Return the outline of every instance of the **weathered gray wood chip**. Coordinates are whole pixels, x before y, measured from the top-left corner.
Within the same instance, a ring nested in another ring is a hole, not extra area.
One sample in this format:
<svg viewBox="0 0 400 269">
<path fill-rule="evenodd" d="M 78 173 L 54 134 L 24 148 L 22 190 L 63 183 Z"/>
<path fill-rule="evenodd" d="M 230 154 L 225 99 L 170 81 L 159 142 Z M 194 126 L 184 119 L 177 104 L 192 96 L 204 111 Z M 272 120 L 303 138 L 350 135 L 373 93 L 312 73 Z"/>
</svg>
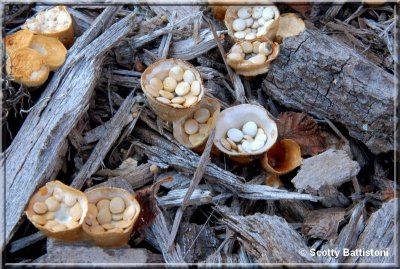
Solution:
<svg viewBox="0 0 400 269">
<path fill-rule="evenodd" d="M 330 149 L 320 154 L 306 159 L 304 159 L 300 170 L 296 176 L 292 179 L 292 183 L 295 185 L 296 189 L 303 190 L 310 188 L 313 190 L 317 191 L 324 185 L 328 185 L 339 186 L 348 181 L 350 181 L 353 176 L 356 176 L 360 169 L 360 167 L 358 163 L 350 159 L 347 153 L 342 150 Z"/>
</svg>

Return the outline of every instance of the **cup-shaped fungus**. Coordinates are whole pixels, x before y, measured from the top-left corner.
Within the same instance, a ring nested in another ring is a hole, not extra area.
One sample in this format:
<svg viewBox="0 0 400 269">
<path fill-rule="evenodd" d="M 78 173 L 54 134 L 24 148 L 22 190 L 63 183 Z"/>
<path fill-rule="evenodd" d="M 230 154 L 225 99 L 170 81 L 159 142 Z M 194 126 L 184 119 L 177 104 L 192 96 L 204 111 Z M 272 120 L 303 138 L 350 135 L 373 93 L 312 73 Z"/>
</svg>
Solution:
<svg viewBox="0 0 400 269">
<path fill-rule="evenodd" d="M 176 140 L 180 143 L 186 147 L 198 152 L 202 151 L 207 140 L 212 130 L 215 126 L 220 110 L 220 105 L 219 101 L 213 98 L 204 97 L 200 103 L 200 107 L 196 110 L 185 116 L 173 122 L 173 134 Z"/>
<path fill-rule="evenodd" d="M 204 89 L 200 75 L 196 68 L 189 63 L 185 61 L 177 59 L 163 59 L 149 66 L 143 73 L 141 79 L 141 86 L 143 91 L 147 97 L 150 105 L 156 114 L 165 121 L 171 122 L 191 113 L 199 108 L 199 104 L 204 95 Z"/>
<path fill-rule="evenodd" d="M 39 12 L 25 22 L 20 28 L 28 30 L 36 34 L 41 35 L 52 37 L 59 39 L 67 48 L 71 47 L 74 42 L 74 34 L 73 21 L 71 16 L 67 10 L 65 6 L 56 6 L 56 7 L 43 11 Z"/>
<path fill-rule="evenodd" d="M 6 71 L 9 76 L 16 82 L 20 84 L 24 85 L 28 87 L 35 87 L 44 84 L 48 77 L 49 73 L 49 68 L 46 63 L 46 59 L 38 52 L 30 48 L 21 48 L 7 54 L 6 59 Z"/>
<path fill-rule="evenodd" d="M 296 36 L 298 35 L 306 29 L 304 21 L 300 18 L 294 13 L 284 13 L 286 14 L 282 14 L 280 19 L 279 26 L 278 30 L 276 34 L 276 41 L 278 42 L 282 42 L 282 40 L 288 37 Z"/>
<path fill-rule="evenodd" d="M 272 5 L 265 6 L 230 6 L 227 10 L 225 16 L 225 24 L 228 30 L 228 34 L 235 40 L 253 40 L 259 37 L 266 37 L 271 40 L 274 40 L 279 26 L 280 13 L 276 6 Z"/>
<path fill-rule="evenodd" d="M 110 187 L 99 187 L 85 193 L 89 202 L 88 209 L 88 213 L 83 224 L 83 229 L 87 235 L 88 238 L 93 241 L 96 245 L 108 247 L 116 247 L 126 245 L 131 237 L 133 227 L 140 213 L 140 206 L 135 197 L 127 191 L 123 189 Z"/>
<path fill-rule="evenodd" d="M 11 53 L 17 49 L 30 47 L 34 34 L 31 32 L 27 30 L 20 30 L 13 34 L 6 36 L 5 39 L 6 49 L 7 53 Z"/>
<path fill-rule="evenodd" d="M 267 111 L 262 106 L 247 104 L 240 105 L 231 107 L 221 112 L 217 121 L 214 141 L 214 145 L 222 152 L 228 155 L 233 160 L 241 164 L 247 164 L 260 157 L 274 144 L 278 136 L 277 125 L 268 115 Z"/>
<path fill-rule="evenodd" d="M 64 184 L 56 180 L 47 183 L 34 194 L 30 200 L 25 213 L 27 217 L 33 224 L 37 228 L 47 236 L 61 240 L 69 241 L 81 239 L 83 234 L 81 228 L 88 209 L 88 201 L 86 197 L 83 193 Z"/>
<path fill-rule="evenodd" d="M 288 173 L 292 171 L 300 165 L 302 161 L 301 152 L 300 146 L 293 140 L 289 139 L 284 139 L 279 141 L 278 141 L 266 152 L 264 156 L 261 160 L 261 165 L 266 171 L 276 175 L 282 175 Z"/>
<path fill-rule="evenodd" d="M 279 44 L 271 41 L 265 38 L 258 38 L 252 41 L 237 41 L 227 54 L 226 58 L 228 63 L 238 74 L 249 77 L 259 75 L 267 72 L 269 68 L 272 61 L 278 56 L 279 52 Z"/>
<path fill-rule="evenodd" d="M 57 69 L 65 62 L 66 56 L 67 51 L 65 47 L 58 39 L 50 37 L 38 35 L 34 35 L 32 41 L 29 47 L 35 50 L 42 54 L 45 59 L 46 63 L 49 67 L 51 72 Z"/>
</svg>

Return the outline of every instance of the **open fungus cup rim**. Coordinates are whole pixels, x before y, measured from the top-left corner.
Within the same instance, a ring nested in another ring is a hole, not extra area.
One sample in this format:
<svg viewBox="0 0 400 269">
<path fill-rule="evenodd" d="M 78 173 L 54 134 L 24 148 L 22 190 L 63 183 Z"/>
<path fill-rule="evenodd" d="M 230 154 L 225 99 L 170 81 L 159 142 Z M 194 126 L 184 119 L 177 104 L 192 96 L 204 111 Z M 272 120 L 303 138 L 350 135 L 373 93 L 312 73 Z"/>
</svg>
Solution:
<svg viewBox="0 0 400 269">
<path fill-rule="evenodd" d="M 266 36 L 270 39 L 275 39 L 276 33 L 278 30 L 279 25 L 280 13 L 279 9 L 276 7 L 272 1 L 260 1 L 260 6 L 266 6 L 271 7 L 274 11 L 274 17 L 273 22 L 269 26 L 266 34 L 258 37 L 257 38 L 261 37 Z M 224 18 L 225 25 L 228 30 L 228 34 L 235 42 L 239 40 L 245 40 L 243 39 L 238 39 L 238 38 L 234 36 L 234 32 L 233 27 L 232 25 L 234 20 L 238 18 L 238 14 L 237 13 L 240 8 L 247 7 L 252 7 L 250 6 L 229 6 L 225 14 L 225 20 Z M 253 41 L 254 39 L 250 40 L 247 41 Z"/>
<path fill-rule="evenodd" d="M 135 209 L 135 213 L 131 220 L 131 224 L 125 229 L 121 232 L 110 232 L 110 231 L 98 233 L 94 233 L 90 231 L 90 226 L 86 224 L 86 219 L 89 215 L 87 214 L 84 221 L 82 225 L 83 230 L 95 240 L 97 236 L 99 240 L 106 238 L 130 234 L 131 234 L 133 227 L 137 220 L 139 216 L 141 209 L 139 202 L 136 200 L 135 196 L 130 193 L 126 190 L 120 188 L 110 187 L 98 187 L 83 193 L 86 195 L 89 204 L 92 203 L 96 204 L 99 200 L 106 199 L 111 199 L 115 197 L 121 197 L 125 203 L 125 207 L 129 202 L 129 206 L 133 206 Z"/>
<path fill-rule="evenodd" d="M 163 59 L 156 62 L 147 67 L 142 74 L 140 82 L 141 82 L 141 87 L 146 96 L 150 99 L 159 104 L 159 105 L 168 109 L 179 111 L 192 108 L 199 104 L 205 93 L 205 90 L 203 84 L 200 73 L 193 65 L 186 61 L 179 59 L 173 58 L 168 59 Z M 190 106 L 186 107 L 173 107 L 167 104 L 165 104 L 159 101 L 146 89 L 145 85 L 148 85 L 151 78 L 158 77 L 162 81 L 168 74 L 170 69 L 177 65 L 178 65 L 185 69 L 190 69 L 196 77 L 196 80 L 200 82 L 201 89 L 196 102 Z"/>
<path fill-rule="evenodd" d="M 34 226 L 40 230 L 44 230 L 50 235 L 48 236 L 55 235 L 61 235 L 72 231 L 79 230 L 84 222 L 85 217 L 88 211 L 88 201 L 84 193 L 67 185 L 64 184 L 58 180 L 54 180 L 47 183 L 42 187 L 35 193 L 33 195 L 30 199 L 27 207 L 25 213 L 27 217 Z M 37 202 L 44 202 L 48 197 L 52 196 L 49 192 L 53 193 L 55 187 L 61 188 L 65 192 L 71 193 L 76 196 L 82 210 L 82 215 L 79 221 L 79 225 L 71 229 L 67 228 L 66 230 L 62 231 L 55 232 L 45 228 L 44 225 L 39 225 L 35 223 L 32 219 L 32 215 L 37 215 L 33 209 L 33 205 Z"/>
<path fill-rule="evenodd" d="M 249 42 L 252 43 L 258 41 L 262 43 L 270 43 L 272 48 L 272 52 L 266 57 L 266 61 L 262 63 L 258 64 L 250 62 L 244 59 L 236 63 L 228 60 L 227 59 L 228 63 L 238 74 L 246 76 L 255 76 L 267 72 L 269 68 L 272 61 L 276 59 L 280 51 L 280 47 L 278 43 L 274 42 L 267 38 L 268 37 L 263 36 L 252 40 L 239 40 L 235 42 L 235 45 L 240 45 L 245 42 Z M 232 51 L 232 47 L 225 56 L 227 57 Z"/>
<path fill-rule="evenodd" d="M 235 106 L 226 109 L 221 112 L 217 121 L 215 131 L 214 145 L 222 152 L 232 157 L 239 156 L 260 156 L 273 146 L 277 139 L 278 135 L 278 131 L 277 126 L 274 120 L 270 118 L 266 110 L 262 107 L 258 105 L 248 104 L 243 104 Z M 253 121 L 257 124 L 258 128 L 262 128 L 267 136 L 267 140 L 264 146 L 258 150 L 249 153 L 245 152 L 244 153 L 228 151 L 221 143 L 221 138 L 225 138 L 228 130 L 232 128 L 237 128 L 241 130 L 243 125 L 249 121 Z"/>
<path fill-rule="evenodd" d="M 173 122 L 173 135 L 177 141 L 187 148 L 196 148 L 204 144 L 207 140 L 212 130 L 215 126 L 220 112 L 220 104 L 218 100 L 213 98 L 205 97 L 201 100 L 199 109 L 202 108 L 207 108 L 210 112 L 210 117 L 212 120 L 211 126 L 209 126 L 209 131 L 206 137 L 198 145 L 194 145 L 190 143 L 189 139 L 189 135 L 187 135 L 184 129 L 184 124 L 188 118 L 192 118 L 194 114 L 197 110 L 191 112 L 187 115 Z"/>
</svg>

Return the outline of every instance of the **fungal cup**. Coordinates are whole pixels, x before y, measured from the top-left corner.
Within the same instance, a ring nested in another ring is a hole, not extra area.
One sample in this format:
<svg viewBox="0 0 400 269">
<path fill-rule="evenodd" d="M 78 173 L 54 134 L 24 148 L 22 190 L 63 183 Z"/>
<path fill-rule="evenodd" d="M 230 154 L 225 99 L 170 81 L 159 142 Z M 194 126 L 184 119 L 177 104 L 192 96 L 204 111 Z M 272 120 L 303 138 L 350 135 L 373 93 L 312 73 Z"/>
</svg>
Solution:
<svg viewBox="0 0 400 269">
<path fill-rule="evenodd" d="M 261 157 L 276 141 L 278 134 L 276 123 L 269 117 L 267 112 L 262 106 L 247 104 L 243 104 L 228 108 L 221 112 L 216 123 L 214 143 L 218 150 L 228 155 L 234 161 L 241 164 L 247 164 Z M 257 127 L 256 135 L 252 138 L 242 132 L 244 126 L 250 122 L 254 122 Z M 231 131 L 233 130 L 238 130 L 242 133 L 242 137 L 237 137 L 235 139 L 235 133 L 240 136 L 239 131 Z M 234 143 L 239 150 L 232 149 Z M 229 141 L 230 140 L 242 141 L 240 145 L 235 143 L 239 143 L 241 142 Z M 226 145 L 228 141 L 230 146 Z M 260 140 L 256 137 L 259 136 Z M 256 141 L 262 141 L 259 143 Z"/>
<path fill-rule="evenodd" d="M 81 228 L 88 209 L 88 201 L 86 197 L 83 193 L 64 184 L 56 180 L 47 183 L 34 194 L 30 200 L 25 212 L 27 217 L 37 229 L 41 231 L 46 235 L 53 238 L 66 241 L 72 241 L 82 239 L 84 236 L 83 232 Z"/>
<path fill-rule="evenodd" d="M 141 209 L 139 204 L 134 196 L 124 189 L 109 187 L 100 187 L 89 191 L 85 192 L 88 200 L 88 213 L 82 226 L 89 240 L 91 240 L 97 245 L 107 247 L 119 247 L 127 244 L 131 236 L 134 225 L 139 215 Z"/>
</svg>

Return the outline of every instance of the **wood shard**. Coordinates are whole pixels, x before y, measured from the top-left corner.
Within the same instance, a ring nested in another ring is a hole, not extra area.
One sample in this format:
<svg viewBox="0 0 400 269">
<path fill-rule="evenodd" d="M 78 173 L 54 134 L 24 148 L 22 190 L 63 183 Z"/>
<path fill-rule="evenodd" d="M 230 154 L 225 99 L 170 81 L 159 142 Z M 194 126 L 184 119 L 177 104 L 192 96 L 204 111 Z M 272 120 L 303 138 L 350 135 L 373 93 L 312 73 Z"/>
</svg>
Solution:
<svg viewBox="0 0 400 269">
<path fill-rule="evenodd" d="M 233 230 L 237 235 L 239 242 L 241 242 L 248 253 L 254 256 L 259 263 L 309 263 L 318 261 L 316 257 L 311 256 L 309 248 L 298 233 L 292 228 L 288 224 L 283 218 L 276 216 L 272 216 L 258 213 L 244 217 L 225 212 L 222 212 L 224 218 L 222 221 L 228 229 Z"/>
<path fill-rule="evenodd" d="M 350 181 L 353 176 L 356 176 L 360 169 L 360 167 L 357 162 L 351 160 L 346 152 L 342 150 L 329 149 L 323 153 L 310 158 L 304 159 L 300 170 L 296 176 L 292 180 L 292 182 L 298 190 L 305 190 L 309 188 L 317 192 L 323 185 L 339 186 L 348 181 Z"/>
</svg>

